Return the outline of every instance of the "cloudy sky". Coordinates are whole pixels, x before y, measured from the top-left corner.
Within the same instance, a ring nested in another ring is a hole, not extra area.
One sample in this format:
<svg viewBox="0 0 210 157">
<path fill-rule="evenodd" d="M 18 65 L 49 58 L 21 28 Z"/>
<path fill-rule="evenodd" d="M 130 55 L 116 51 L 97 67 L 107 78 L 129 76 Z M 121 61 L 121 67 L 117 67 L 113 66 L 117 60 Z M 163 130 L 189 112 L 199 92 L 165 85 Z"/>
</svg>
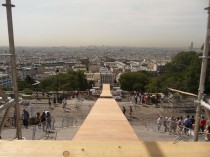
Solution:
<svg viewBox="0 0 210 157">
<path fill-rule="evenodd" d="M 203 9 L 208 6 L 208 0 L 11 0 L 16 6 L 13 10 L 13 21 L 15 40 L 15 46 L 75 46 L 98 45 L 121 46 L 155 47 L 189 47 L 190 43 L 193 42 L 195 47 L 200 47 L 205 40 L 207 20 L 207 12 Z M 7 46 L 8 42 L 6 12 L 5 8 L 0 5 L 0 46 Z M 0 4 L 5 3 L 5 0 L 0 0 Z"/>
</svg>

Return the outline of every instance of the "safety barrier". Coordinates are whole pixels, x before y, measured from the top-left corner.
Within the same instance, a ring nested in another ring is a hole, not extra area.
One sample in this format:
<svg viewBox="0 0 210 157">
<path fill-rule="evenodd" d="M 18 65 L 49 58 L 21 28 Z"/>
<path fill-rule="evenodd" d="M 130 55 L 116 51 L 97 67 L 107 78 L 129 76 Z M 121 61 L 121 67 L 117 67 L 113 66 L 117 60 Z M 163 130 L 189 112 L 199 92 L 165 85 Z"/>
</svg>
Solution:
<svg viewBox="0 0 210 157">
<path fill-rule="evenodd" d="M 162 133 L 169 135 L 172 135 L 172 141 L 176 142 L 179 141 L 192 141 L 193 139 L 194 134 L 194 130 L 188 127 L 186 127 L 183 125 L 178 125 L 176 121 L 164 120 L 160 126 L 157 122 L 152 123 L 151 122 L 149 126 L 147 123 L 147 127 L 152 127 L 150 128 L 154 131 L 160 131 L 158 132 Z M 208 141 L 206 140 L 205 139 L 205 132 L 200 132 L 199 135 L 199 141 Z"/>
</svg>

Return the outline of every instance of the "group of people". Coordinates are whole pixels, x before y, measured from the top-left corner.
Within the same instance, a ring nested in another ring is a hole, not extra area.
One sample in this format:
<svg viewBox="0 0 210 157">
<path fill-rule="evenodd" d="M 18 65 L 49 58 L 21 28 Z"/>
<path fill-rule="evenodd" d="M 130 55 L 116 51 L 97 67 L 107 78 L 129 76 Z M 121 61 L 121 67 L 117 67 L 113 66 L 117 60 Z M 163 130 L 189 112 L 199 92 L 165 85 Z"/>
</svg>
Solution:
<svg viewBox="0 0 210 157">
<path fill-rule="evenodd" d="M 51 129 L 51 125 L 52 119 L 51 115 L 49 111 L 43 111 L 41 115 L 38 111 L 37 113 L 35 119 L 36 117 L 36 122 L 39 128 L 41 128 L 42 125 L 43 131 L 50 131 Z"/>
<path fill-rule="evenodd" d="M 47 131 L 51 130 L 51 125 L 52 119 L 51 115 L 49 111 L 43 111 L 41 115 L 40 112 L 37 112 L 35 118 L 35 124 L 38 125 L 38 126 L 40 129 L 42 125 L 43 131 Z M 30 115 L 29 117 L 29 112 L 27 110 L 23 109 L 22 118 L 23 120 L 23 124 L 26 129 L 28 129 L 29 121 Z"/>
<path fill-rule="evenodd" d="M 169 118 L 167 117 L 163 118 L 161 115 L 157 120 L 158 130 L 160 130 L 162 125 L 163 125 L 164 129 L 164 131 L 170 133 L 178 131 L 183 131 L 184 134 L 188 135 L 190 134 L 190 130 L 194 130 L 195 120 L 194 116 L 191 116 L 191 118 L 188 114 L 186 117 L 180 117 L 174 118 L 172 114 Z M 208 141 L 210 140 L 210 122 L 209 122 L 205 120 L 204 116 L 202 116 L 199 122 L 200 130 L 201 132 L 205 132 L 205 140 Z"/>
<path fill-rule="evenodd" d="M 63 98 L 62 103 L 62 107 L 65 108 L 66 108 L 67 104 L 67 102 L 65 98 Z M 50 98 L 48 101 L 49 108 L 51 108 L 52 103 Z M 55 104 L 55 101 L 52 102 Z"/>
<path fill-rule="evenodd" d="M 132 102 L 136 104 L 144 104 L 142 103 L 148 104 L 153 103 L 162 102 L 164 98 L 164 95 L 163 94 L 159 94 L 157 93 L 154 95 L 147 93 L 142 93 L 134 92 L 133 94 L 132 92 L 131 99 L 132 97 Z"/>
<path fill-rule="evenodd" d="M 32 119 L 32 125 L 34 122 L 40 129 L 42 125 L 43 131 L 51 130 L 51 127 L 52 119 L 51 115 L 49 111 L 43 111 L 41 115 L 40 112 L 37 112 L 35 118 L 35 123 Z M 27 129 L 28 129 L 29 122 L 30 118 L 29 112 L 25 109 L 23 109 L 22 118 L 24 127 Z M 62 104 L 63 109 L 65 109 L 67 105 L 67 100 L 64 98 L 63 97 Z M 48 99 L 48 104 L 50 109 L 51 107 L 51 103 L 52 105 L 51 99 Z M 33 119 L 34 117 L 32 114 L 31 117 Z"/>
</svg>

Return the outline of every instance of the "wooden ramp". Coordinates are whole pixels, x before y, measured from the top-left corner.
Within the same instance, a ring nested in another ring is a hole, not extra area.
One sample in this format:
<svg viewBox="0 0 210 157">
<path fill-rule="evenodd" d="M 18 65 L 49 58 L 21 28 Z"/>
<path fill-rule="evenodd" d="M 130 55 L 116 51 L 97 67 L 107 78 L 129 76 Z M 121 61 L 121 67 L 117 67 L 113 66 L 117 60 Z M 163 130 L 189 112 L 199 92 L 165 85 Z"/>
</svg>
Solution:
<svg viewBox="0 0 210 157">
<path fill-rule="evenodd" d="M 101 98 L 112 98 L 112 95 L 110 89 L 110 84 L 103 84 L 102 93 L 100 95 Z"/>
<path fill-rule="evenodd" d="M 73 140 L 77 140 L 96 141 L 115 141 L 124 140 L 122 141 L 138 140 L 138 138 L 124 115 L 119 107 L 117 103 L 114 99 L 106 98 L 99 98 L 96 102 L 94 106 L 86 119 L 75 136 Z"/>
<path fill-rule="evenodd" d="M 103 89 L 100 97 L 104 97 L 98 99 L 95 104 L 88 116 L 80 128 L 78 132 L 75 136 L 73 140 L 77 140 L 96 141 L 117 141 L 122 140 L 127 141 L 134 140 L 138 140 L 138 138 L 126 118 L 122 112 L 115 99 L 109 97 L 113 97 L 110 91 L 110 85 L 108 84 L 103 84 Z"/>
</svg>

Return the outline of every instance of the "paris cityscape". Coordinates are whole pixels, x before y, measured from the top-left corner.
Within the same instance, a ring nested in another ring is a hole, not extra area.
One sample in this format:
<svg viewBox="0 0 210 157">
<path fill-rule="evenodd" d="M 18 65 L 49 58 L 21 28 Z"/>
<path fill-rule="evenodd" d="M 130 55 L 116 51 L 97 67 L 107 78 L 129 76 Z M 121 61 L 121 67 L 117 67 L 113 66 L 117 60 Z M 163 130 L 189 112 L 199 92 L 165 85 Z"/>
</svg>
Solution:
<svg viewBox="0 0 210 157">
<path fill-rule="evenodd" d="M 120 76 L 123 72 L 134 72 L 142 70 L 156 72 L 161 68 L 157 68 L 163 66 L 167 63 L 171 61 L 171 58 L 181 51 L 192 51 L 192 48 L 188 47 L 189 48 L 149 48 L 127 47 L 95 46 L 86 46 L 82 47 L 16 47 L 17 63 L 17 75 L 18 80 L 23 81 L 25 80 L 27 75 L 37 81 L 40 81 L 45 78 L 54 74 L 57 68 L 62 72 L 66 72 L 70 70 L 74 71 L 78 71 L 80 70 L 85 72 L 87 77 L 91 75 L 99 75 L 104 68 L 110 73 L 112 73 L 113 80 Z M 1 77 L 6 78 L 1 80 L 0 84 L 8 88 L 11 88 L 11 77 L 10 58 L 4 55 L 8 54 L 8 47 L 0 47 L 0 52 L 2 55 L 0 59 L 1 67 L 0 66 L 1 73 Z M 88 59 L 90 63 L 89 71 L 87 71 L 86 67 L 83 63 L 83 61 Z M 94 86 L 99 86 L 100 82 L 97 82 L 101 79 L 99 78 L 96 80 L 94 80 Z M 200 48 L 194 48 L 193 51 L 201 51 Z M 113 82 L 109 82 L 109 83 L 113 84 Z"/>
</svg>

